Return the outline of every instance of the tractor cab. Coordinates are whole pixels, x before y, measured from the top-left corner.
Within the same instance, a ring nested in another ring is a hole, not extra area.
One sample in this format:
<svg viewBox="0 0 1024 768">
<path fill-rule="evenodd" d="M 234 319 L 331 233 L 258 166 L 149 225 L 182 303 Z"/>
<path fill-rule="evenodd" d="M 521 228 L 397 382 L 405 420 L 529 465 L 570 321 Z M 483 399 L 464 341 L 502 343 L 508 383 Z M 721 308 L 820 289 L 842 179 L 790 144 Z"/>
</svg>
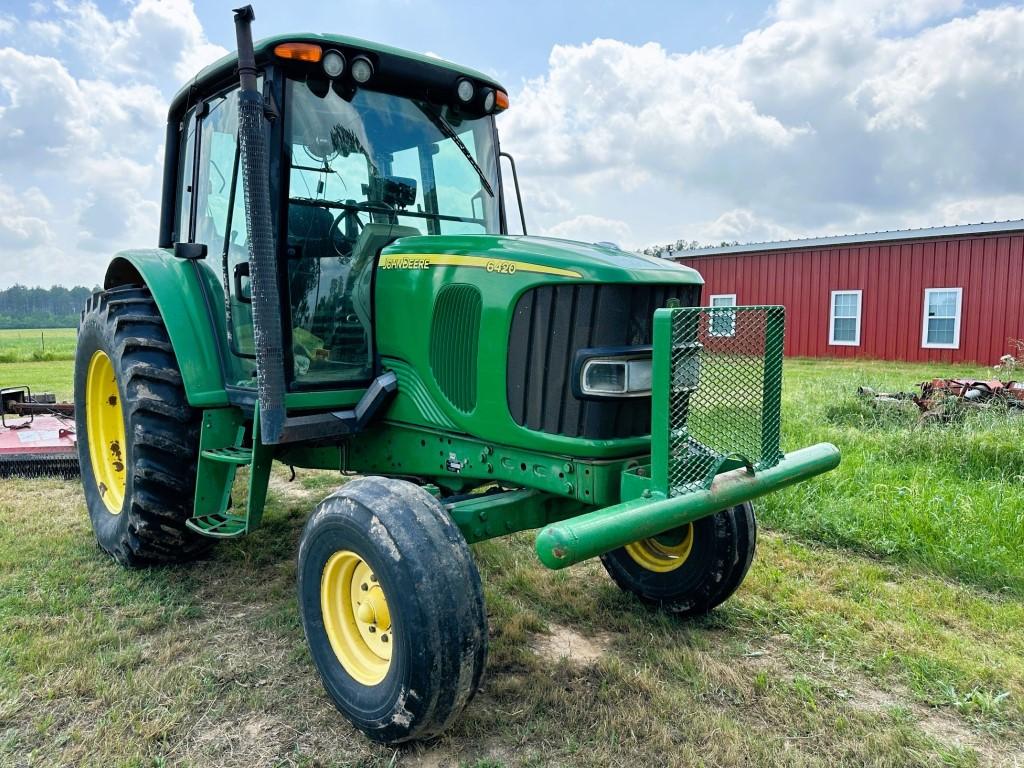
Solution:
<svg viewBox="0 0 1024 768">
<path fill-rule="evenodd" d="M 301 393 L 364 390 L 378 373 L 374 335 L 373 273 L 381 250 L 400 238 L 420 235 L 501 234 L 506 231 L 494 115 L 509 105 L 506 93 L 484 75 L 424 57 L 399 56 L 384 47 L 338 36 L 304 36 L 256 43 L 257 86 L 265 101 L 269 193 L 273 238 L 285 389 L 301 404 Z M 229 394 L 234 402 L 252 401 L 257 369 L 249 241 L 245 209 L 244 156 L 239 138 L 239 87 L 232 60 L 210 66 L 176 97 L 170 109 L 161 244 L 183 254 L 206 254 L 195 262 L 225 292 L 224 301 L 210 308 L 224 328 L 221 355 Z M 378 309 L 401 314 L 402 306 Z"/>
</svg>

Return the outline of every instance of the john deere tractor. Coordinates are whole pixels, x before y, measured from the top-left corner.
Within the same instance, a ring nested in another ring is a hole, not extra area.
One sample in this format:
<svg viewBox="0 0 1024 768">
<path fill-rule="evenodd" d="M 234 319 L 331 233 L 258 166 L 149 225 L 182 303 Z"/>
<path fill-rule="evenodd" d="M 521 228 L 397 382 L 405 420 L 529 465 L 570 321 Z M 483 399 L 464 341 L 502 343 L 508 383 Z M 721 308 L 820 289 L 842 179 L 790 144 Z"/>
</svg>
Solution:
<svg viewBox="0 0 1024 768">
<path fill-rule="evenodd" d="M 98 544 L 128 567 L 193 560 L 218 539 L 243 536 L 260 526 L 272 463 L 356 474 L 314 508 L 297 545 L 297 597 L 309 649 L 329 697 L 352 723 L 374 741 L 394 743 L 438 734 L 467 706 L 484 672 L 488 632 L 481 582 L 469 544 L 534 528 L 539 561 L 555 570 L 598 556 L 615 584 L 653 607 L 687 618 L 709 611 L 736 591 L 751 564 L 756 537 L 752 498 L 832 469 L 840 458 L 831 444 L 780 452 L 783 310 L 779 307 L 701 307 L 702 278 L 691 269 L 607 245 L 510 235 L 504 169 L 525 232 L 513 161 L 500 151 L 495 117 L 510 105 L 506 90 L 487 75 L 440 60 L 337 35 L 301 34 L 251 41 L 252 9 L 235 14 L 238 51 L 203 70 L 172 99 L 168 119 L 158 248 L 117 253 L 81 316 L 75 371 L 78 445 L 85 498 Z"/>
</svg>

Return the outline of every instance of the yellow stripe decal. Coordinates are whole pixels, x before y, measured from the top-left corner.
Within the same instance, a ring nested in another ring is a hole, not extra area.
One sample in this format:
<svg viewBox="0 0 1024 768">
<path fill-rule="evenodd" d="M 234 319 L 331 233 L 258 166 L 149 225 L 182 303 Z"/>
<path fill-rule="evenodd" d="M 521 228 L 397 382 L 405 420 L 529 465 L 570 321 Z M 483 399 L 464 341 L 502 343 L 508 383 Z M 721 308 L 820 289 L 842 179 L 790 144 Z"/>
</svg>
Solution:
<svg viewBox="0 0 1024 768">
<path fill-rule="evenodd" d="M 582 278 L 581 274 L 575 271 L 519 261 L 462 255 L 436 254 L 403 254 L 382 256 L 379 265 L 381 269 L 428 269 L 435 266 L 460 266 L 484 269 L 489 272 L 511 275 L 520 272 L 538 273 L 571 278 Z"/>
</svg>

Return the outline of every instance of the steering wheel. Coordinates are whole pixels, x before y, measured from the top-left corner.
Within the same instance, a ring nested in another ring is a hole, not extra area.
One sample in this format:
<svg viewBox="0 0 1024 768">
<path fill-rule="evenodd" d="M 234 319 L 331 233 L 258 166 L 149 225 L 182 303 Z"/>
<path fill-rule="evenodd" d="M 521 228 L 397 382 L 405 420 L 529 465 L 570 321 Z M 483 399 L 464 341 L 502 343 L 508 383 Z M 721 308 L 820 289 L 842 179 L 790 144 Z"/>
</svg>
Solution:
<svg viewBox="0 0 1024 768">
<path fill-rule="evenodd" d="M 340 211 L 335 218 L 329 231 L 328 238 L 335 252 L 339 257 L 346 258 L 351 257 L 355 244 L 364 225 L 360 219 L 356 210 L 347 208 Z M 344 223 L 344 232 L 341 228 Z"/>
</svg>

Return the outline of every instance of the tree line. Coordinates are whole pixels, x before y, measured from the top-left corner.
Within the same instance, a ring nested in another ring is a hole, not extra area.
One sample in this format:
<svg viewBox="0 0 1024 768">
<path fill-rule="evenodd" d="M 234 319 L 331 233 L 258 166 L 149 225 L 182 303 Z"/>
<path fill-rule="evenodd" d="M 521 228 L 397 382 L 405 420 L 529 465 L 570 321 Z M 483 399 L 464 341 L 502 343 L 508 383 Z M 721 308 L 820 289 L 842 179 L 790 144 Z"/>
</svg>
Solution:
<svg viewBox="0 0 1024 768">
<path fill-rule="evenodd" d="M 99 288 L 91 289 L 81 286 L 66 288 L 62 286 L 53 286 L 49 289 L 40 287 L 31 288 L 17 284 L 9 288 L 0 289 L 0 328 L 44 328 L 73 327 L 77 326 L 80 313 L 90 295 Z"/>
<path fill-rule="evenodd" d="M 688 241 L 681 239 L 671 243 L 660 245 L 654 245 L 646 247 L 640 250 L 640 253 L 650 256 L 662 256 L 669 257 L 669 251 L 673 255 L 688 251 L 711 247 L 722 247 L 735 246 L 741 244 L 737 241 L 722 241 L 719 243 L 709 243 L 692 240 Z"/>
</svg>

